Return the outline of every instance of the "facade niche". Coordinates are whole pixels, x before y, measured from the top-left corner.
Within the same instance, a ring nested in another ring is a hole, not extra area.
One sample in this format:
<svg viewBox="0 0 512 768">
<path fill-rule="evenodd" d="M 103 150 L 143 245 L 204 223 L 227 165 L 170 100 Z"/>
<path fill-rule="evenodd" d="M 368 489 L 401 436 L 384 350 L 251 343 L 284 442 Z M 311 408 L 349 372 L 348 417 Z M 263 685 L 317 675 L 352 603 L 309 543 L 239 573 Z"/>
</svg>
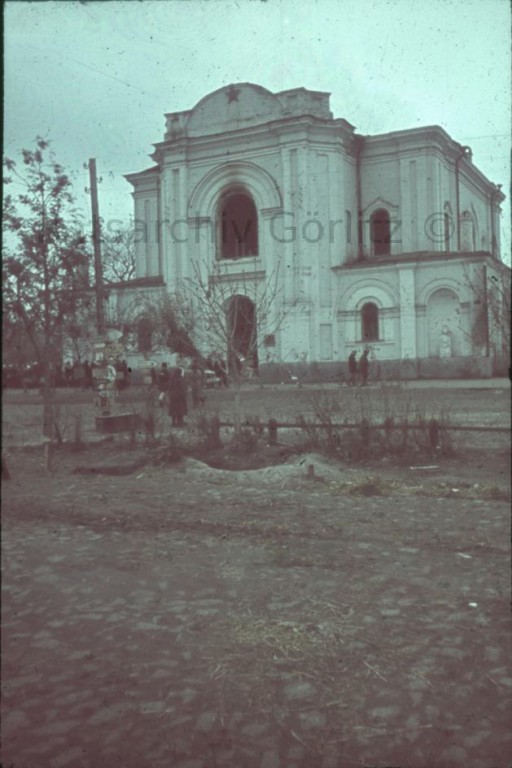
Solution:
<svg viewBox="0 0 512 768">
<path fill-rule="evenodd" d="M 475 226 L 472 214 L 466 210 L 460 216 L 460 241 L 461 239 L 460 247 L 461 251 L 472 252 L 475 250 Z"/>
<path fill-rule="evenodd" d="M 218 254 L 221 259 L 235 259 L 258 255 L 258 217 L 256 207 L 250 195 L 244 192 L 236 191 L 228 194 L 221 200 Z"/>
<path fill-rule="evenodd" d="M 445 202 L 444 206 L 443 223 L 443 231 L 442 235 L 443 239 L 444 251 L 449 253 L 453 248 L 452 237 L 455 229 L 454 224 L 454 220 L 452 210 L 449 202 Z"/>
<path fill-rule="evenodd" d="M 370 224 L 370 235 L 373 246 L 373 254 L 377 256 L 390 254 L 391 250 L 390 225 L 390 218 L 389 213 L 386 209 L 382 208 L 377 210 L 371 215 Z"/>
</svg>

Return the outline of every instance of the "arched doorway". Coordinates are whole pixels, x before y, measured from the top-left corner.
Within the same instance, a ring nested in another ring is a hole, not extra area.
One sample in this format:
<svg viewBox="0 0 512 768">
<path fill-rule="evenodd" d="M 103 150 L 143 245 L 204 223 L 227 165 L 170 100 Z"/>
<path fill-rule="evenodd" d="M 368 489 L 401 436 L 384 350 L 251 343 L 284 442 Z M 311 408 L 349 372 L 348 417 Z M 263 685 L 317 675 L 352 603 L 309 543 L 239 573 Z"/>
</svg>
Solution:
<svg viewBox="0 0 512 768">
<path fill-rule="evenodd" d="M 227 309 L 227 323 L 229 340 L 228 359 L 229 368 L 232 373 L 236 371 L 240 374 L 243 367 L 251 369 L 256 373 L 258 369 L 257 342 L 256 307 L 252 300 L 242 295 L 235 295 L 229 301 Z"/>
</svg>

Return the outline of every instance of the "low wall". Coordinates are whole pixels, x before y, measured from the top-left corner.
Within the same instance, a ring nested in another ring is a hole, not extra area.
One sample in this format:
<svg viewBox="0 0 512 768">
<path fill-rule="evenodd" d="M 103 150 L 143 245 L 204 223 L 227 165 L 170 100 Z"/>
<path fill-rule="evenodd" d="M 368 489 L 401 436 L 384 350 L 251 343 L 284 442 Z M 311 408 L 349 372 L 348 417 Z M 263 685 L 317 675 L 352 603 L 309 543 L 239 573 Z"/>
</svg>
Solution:
<svg viewBox="0 0 512 768">
<path fill-rule="evenodd" d="M 370 360 L 369 381 L 390 380 L 489 378 L 494 375 L 493 358 L 475 357 L 429 358 L 409 360 Z M 263 383 L 290 383 L 294 376 L 300 383 L 341 382 L 349 380 L 348 362 L 314 362 L 309 364 L 300 363 L 280 364 L 262 364 L 259 369 L 260 379 Z"/>
</svg>

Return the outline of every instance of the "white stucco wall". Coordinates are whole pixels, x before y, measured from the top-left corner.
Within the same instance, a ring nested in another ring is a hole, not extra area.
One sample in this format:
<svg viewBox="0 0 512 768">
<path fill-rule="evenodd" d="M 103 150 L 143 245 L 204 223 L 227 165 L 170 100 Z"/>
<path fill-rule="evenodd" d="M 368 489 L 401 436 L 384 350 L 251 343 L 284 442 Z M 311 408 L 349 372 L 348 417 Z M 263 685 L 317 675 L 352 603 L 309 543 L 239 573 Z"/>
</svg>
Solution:
<svg viewBox="0 0 512 768">
<path fill-rule="evenodd" d="M 289 316 L 277 333 L 275 348 L 261 347 L 265 332 L 272 332 L 272 320 L 258 330 L 260 361 L 268 357 L 285 362 L 328 362 L 347 357 L 351 349 L 363 347 L 360 312 L 364 302 L 373 301 L 379 309 L 379 338 L 371 344 L 380 359 L 413 359 L 437 354 L 439 327 L 450 324 L 454 354 L 470 354 L 475 307 L 471 292 L 464 284 L 464 261 L 438 258 L 446 249 L 443 214 L 448 210 L 452 217 L 450 252 L 457 248 L 455 159 L 460 148 L 437 126 L 363 138 L 360 164 L 363 255 L 372 266 L 343 268 L 354 263 L 358 255 L 358 200 L 354 130 L 345 120 L 333 120 L 328 108 L 328 95 L 301 89 L 275 94 L 252 84 L 240 84 L 208 94 L 192 111 L 168 114 L 166 140 L 155 147 L 157 170 L 133 175 L 135 219 L 142 225 L 136 245 L 137 278 L 161 275 L 170 292 L 192 280 L 197 267 L 206 274 L 215 267 L 228 280 L 246 272 L 279 278 L 279 296 L 276 302 L 276 316 L 282 308 Z M 252 196 L 258 213 L 258 256 L 218 262 L 217 219 L 221 195 L 234 186 Z M 468 244 L 468 224 L 461 224 L 461 239 L 468 251 L 491 249 L 490 185 L 465 157 L 459 164 L 459 211 L 471 213 L 476 241 Z M 370 217 L 379 208 L 387 208 L 391 221 L 390 256 L 376 257 L 370 235 Z M 347 242 L 347 211 L 351 220 L 351 238 Z"/>
</svg>

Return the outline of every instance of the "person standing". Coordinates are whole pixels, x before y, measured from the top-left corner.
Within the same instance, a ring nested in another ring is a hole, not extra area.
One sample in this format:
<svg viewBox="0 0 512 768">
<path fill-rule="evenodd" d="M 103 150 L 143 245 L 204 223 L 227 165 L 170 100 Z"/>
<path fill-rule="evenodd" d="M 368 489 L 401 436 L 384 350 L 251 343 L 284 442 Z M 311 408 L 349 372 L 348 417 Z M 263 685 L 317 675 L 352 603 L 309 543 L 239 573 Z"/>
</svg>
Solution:
<svg viewBox="0 0 512 768">
<path fill-rule="evenodd" d="M 116 385 L 117 374 L 116 369 L 113 358 L 109 358 L 106 365 L 105 370 L 105 377 L 107 384 L 107 389 L 114 390 Z M 80 380 L 82 381 L 83 375 Z"/>
<path fill-rule="evenodd" d="M 369 354 L 369 350 L 365 349 L 360 358 L 359 363 L 359 372 L 361 379 L 361 385 L 366 386 L 368 378 L 369 372 L 369 360 L 368 358 Z"/>
<path fill-rule="evenodd" d="M 84 385 L 86 389 L 92 388 L 92 369 L 87 358 L 84 363 Z"/>
<path fill-rule="evenodd" d="M 121 369 L 124 376 L 123 381 L 123 388 L 125 389 L 129 387 L 130 381 L 129 382 L 130 369 L 127 363 L 126 359 L 123 359 L 121 365 Z"/>
<path fill-rule="evenodd" d="M 180 367 L 173 370 L 170 375 L 168 388 L 169 402 L 168 411 L 171 418 L 173 426 L 181 427 L 185 425 L 184 417 L 187 413 L 187 407 L 186 386 L 183 368 Z"/>
<path fill-rule="evenodd" d="M 192 364 L 190 374 L 190 379 L 192 399 L 192 403 L 194 408 L 198 407 L 204 403 L 203 388 L 203 372 L 199 363 L 195 358 Z"/>
<path fill-rule="evenodd" d="M 163 362 L 157 376 L 157 382 L 159 393 L 158 402 L 159 400 L 159 406 L 163 408 L 166 395 L 168 391 L 170 374 L 168 367 L 166 362 Z"/>
<path fill-rule="evenodd" d="M 348 360 L 349 376 L 349 386 L 355 386 L 357 377 L 357 369 L 358 369 L 356 357 L 356 352 L 354 349 L 349 356 Z"/>
</svg>

